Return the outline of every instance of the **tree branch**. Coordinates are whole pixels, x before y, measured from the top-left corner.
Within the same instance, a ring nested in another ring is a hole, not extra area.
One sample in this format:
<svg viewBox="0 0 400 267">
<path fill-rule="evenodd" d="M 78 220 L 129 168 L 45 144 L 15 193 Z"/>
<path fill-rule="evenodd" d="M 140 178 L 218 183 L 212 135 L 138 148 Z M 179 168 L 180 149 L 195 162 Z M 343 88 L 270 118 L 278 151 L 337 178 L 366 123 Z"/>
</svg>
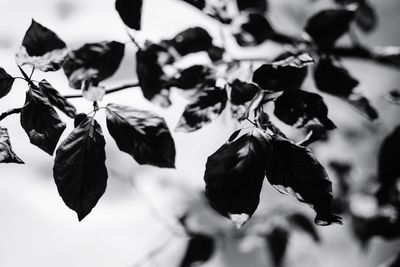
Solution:
<svg viewBox="0 0 400 267">
<path fill-rule="evenodd" d="M 1 114 L 0 115 L 0 121 L 1 121 L 6 118 L 6 117 L 10 115 L 15 114 L 21 113 L 22 109 L 23 108 L 13 108 L 15 109 L 11 109 Z"/>
<path fill-rule="evenodd" d="M 119 86 L 112 88 L 106 90 L 105 94 L 109 94 L 126 89 L 140 86 L 138 82 L 133 82 L 135 83 L 130 83 Z M 77 98 L 81 98 L 82 96 L 82 94 L 76 94 L 72 95 L 65 95 L 64 97 L 67 99 Z"/>
</svg>

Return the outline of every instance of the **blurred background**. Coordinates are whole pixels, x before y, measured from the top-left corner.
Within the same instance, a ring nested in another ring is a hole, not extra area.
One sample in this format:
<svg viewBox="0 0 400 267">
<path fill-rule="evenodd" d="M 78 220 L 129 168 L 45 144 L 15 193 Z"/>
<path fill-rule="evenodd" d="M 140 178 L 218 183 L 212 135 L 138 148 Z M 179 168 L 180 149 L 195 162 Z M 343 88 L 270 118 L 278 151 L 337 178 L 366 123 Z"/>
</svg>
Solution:
<svg viewBox="0 0 400 267">
<path fill-rule="evenodd" d="M 273 266 L 268 248 L 259 237 L 239 237 L 230 222 L 211 211 L 202 197 L 204 168 L 207 157 L 217 150 L 239 126 L 230 116 L 229 112 L 224 112 L 215 122 L 194 133 L 173 133 L 177 151 L 176 170 L 168 170 L 145 166 L 138 166 L 128 154 L 120 152 L 109 134 L 105 130 L 107 162 L 109 177 L 107 191 L 90 215 L 81 222 L 77 220 L 75 213 L 67 208 L 58 194 L 52 175 L 53 158 L 31 145 L 24 131 L 19 125 L 19 115 L 10 116 L 0 123 L 9 130 L 14 151 L 25 161 L 25 165 L 0 165 L 0 267 L 49 266 L 66 267 L 77 266 L 115 267 L 142 266 L 179 266 L 187 245 L 187 237 L 173 234 L 171 228 L 176 228 L 176 218 L 186 212 L 190 213 L 189 224 L 195 229 L 212 234 L 217 228 L 227 234 L 218 240 L 216 252 L 206 266 Z M 312 145 L 312 149 L 335 182 L 335 171 L 328 166 L 333 161 L 352 163 L 351 178 L 354 200 L 360 211 L 368 212 L 369 204 L 357 192 L 367 190 L 376 174 L 377 154 L 381 141 L 399 122 L 400 108 L 387 103 L 384 97 L 387 92 L 399 87 L 400 79 L 398 70 L 358 60 L 347 60 L 343 62 L 361 83 L 360 88 L 370 99 L 380 112 L 380 120 L 372 123 L 343 102 L 329 95 L 323 95 L 329 107 L 329 116 L 339 128 L 331 134 L 329 142 Z M 0 0 L 0 63 L 11 75 L 20 76 L 14 58 L 32 18 L 54 31 L 73 49 L 86 43 L 106 40 L 129 41 L 112 0 L 36 0 Z M 395 253 L 400 243 L 374 238 L 367 249 L 362 249 L 354 235 L 350 218 L 344 217 L 344 226 L 317 227 L 322 240 L 318 245 L 302 232 L 292 232 L 283 266 L 294 267 L 377 266 Z M 208 30 L 217 44 L 222 42 L 219 28 L 213 20 L 177 0 L 145 0 L 142 23 L 144 35 L 153 41 L 172 37 L 178 32 L 192 26 L 201 26 Z M 331 1 L 289 0 L 270 0 L 270 20 L 277 29 L 289 33 L 298 33 L 310 15 L 324 7 L 332 5 Z M 378 30 L 367 36 L 361 35 L 362 40 L 371 45 L 400 45 L 399 16 L 400 4 L 398 0 L 372 1 L 377 9 L 379 20 Z M 101 106 L 112 102 L 152 110 L 165 117 L 170 129 L 174 129 L 188 101 L 173 91 L 171 108 L 164 109 L 154 105 L 144 99 L 139 89 L 132 88 L 104 97 Z M 261 198 L 261 204 L 256 215 L 264 216 L 278 207 L 283 210 L 299 209 L 313 218 L 314 214 L 312 210 L 277 192 L 265 183 Z M 104 83 L 109 86 L 135 81 L 135 46 L 127 44 L 123 62 L 116 74 Z M 280 46 L 268 42 L 256 48 L 242 49 L 227 35 L 227 48 L 235 56 L 260 55 L 273 58 L 281 50 Z M 11 96 L 0 100 L 0 111 L 22 106 L 25 99 L 26 83 L 17 79 Z M 62 72 L 44 73 L 37 71 L 34 76 L 35 81 L 45 78 L 64 95 L 78 92 L 69 88 L 67 80 Z M 93 106 L 84 99 L 72 99 L 79 112 L 89 112 Z M 278 123 L 281 128 L 293 139 L 300 140 L 304 133 Z M 207 62 L 208 58 L 201 54 L 192 57 L 185 64 Z M 72 121 L 60 114 L 68 126 L 61 139 L 65 138 L 73 129 Z M 104 113 L 100 111 L 96 118 L 106 130 Z M 162 250 L 153 257 L 147 258 L 148 253 L 161 246 Z M 305 89 L 314 91 L 312 80 L 306 80 Z"/>
</svg>

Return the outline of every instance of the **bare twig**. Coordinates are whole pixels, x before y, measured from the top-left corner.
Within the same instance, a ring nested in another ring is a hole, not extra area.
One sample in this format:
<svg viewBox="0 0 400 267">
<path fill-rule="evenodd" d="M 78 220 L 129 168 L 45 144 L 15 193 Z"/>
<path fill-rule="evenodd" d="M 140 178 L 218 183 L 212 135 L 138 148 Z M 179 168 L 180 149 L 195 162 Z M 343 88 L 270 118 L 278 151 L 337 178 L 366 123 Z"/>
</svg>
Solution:
<svg viewBox="0 0 400 267">
<path fill-rule="evenodd" d="M 130 83 L 119 86 L 105 90 L 105 94 L 109 94 L 126 89 L 140 86 L 138 82 L 133 82 L 135 83 Z M 67 99 L 77 98 L 81 98 L 82 96 L 82 94 L 76 94 L 72 95 L 65 95 L 64 97 Z"/>
</svg>

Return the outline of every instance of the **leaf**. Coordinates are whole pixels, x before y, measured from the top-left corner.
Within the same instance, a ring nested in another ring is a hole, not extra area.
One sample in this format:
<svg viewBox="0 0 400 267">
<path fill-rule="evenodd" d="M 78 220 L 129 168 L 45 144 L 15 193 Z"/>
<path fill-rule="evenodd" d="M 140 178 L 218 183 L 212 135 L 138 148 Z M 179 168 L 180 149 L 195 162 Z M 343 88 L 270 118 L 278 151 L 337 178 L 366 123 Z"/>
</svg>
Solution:
<svg viewBox="0 0 400 267">
<path fill-rule="evenodd" d="M 185 30 L 179 33 L 171 40 L 167 41 L 169 45 L 170 45 L 182 56 L 197 52 L 206 51 L 213 46 L 212 43 L 212 38 L 208 32 L 204 29 L 200 27 L 193 27 Z"/>
<path fill-rule="evenodd" d="M 374 8 L 368 1 L 364 0 L 365 1 L 360 1 L 360 2 L 355 14 L 355 21 L 362 31 L 369 33 L 375 29 L 378 23 L 378 18 L 376 12 Z"/>
<path fill-rule="evenodd" d="M 211 74 L 211 69 L 205 66 L 201 65 L 194 65 L 192 66 L 181 71 L 180 70 L 179 76 L 178 78 L 170 79 L 172 80 L 168 81 L 166 86 L 171 87 L 177 87 L 177 88 L 186 90 L 190 89 L 194 89 L 202 85 L 206 82 L 206 78 Z"/>
<path fill-rule="evenodd" d="M 195 7 L 200 10 L 204 9 L 206 6 L 206 1 L 204 0 L 182 0 L 185 2 Z"/>
<path fill-rule="evenodd" d="M 275 59 L 272 65 L 283 67 L 290 66 L 292 67 L 303 68 L 314 64 L 315 62 L 314 58 L 308 53 L 306 52 L 299 54 L 290 52 L 286 52 L 284 53 L 283 53 Z"/>
<path fill-rule="evenodd" d="M 53 170 L 53 174 L 58 191 L 64 202 L 68 207 L 77 213 L 79 221 L 83 220 L 91 211 L 105 191 L 108 177 L 105 161 L 106 157 L 105 152 L 105 140 L 100 125 L 91 117 L 86 117 L 72 132 L 62 143 L 57 150 Z"/>
<path fill-rule="evenodd" d="M 335 129 L 336 127 L 334 123 L 327 117 L 328 109 L 321 96 L 317 94 L 312 93 L 301 90 L 297 90 L 295 91 L 286 91 L 280 96 L 276 99 L 275 103 L 275 107 L 274 114 L 283 122 L 292 126 L 296 124 L 300 127 L 305 126 L 310 120 L 318 119 L 321 124 L 329 130 Z"/>
<path fill-rule="evenodd" d="M 58 108 L 61 111 L 71 118 L 75 118 L 76 114 L 76 108 L 63 96 L 49 83 L 45 80 L 43 80 L 39 83 L 39 87 L 41 90 L 46 96 L 51 104 Z"/>
<path fill-rule="evenodd" d="M 270 148 L 270 137 L 262 130 L 255 128 L 253 130 L 243 135 L 239 138 L 231 142 L 227 142 L 208 158 L 204 178 L 206 185 L 206 195 L 212 207 L 222 215 L 231 219 L 239 229 L 250 218 L 255 211 L 259 203 L 259 197 L 263 183 L 265 167 Z"/>
<path fill-rule="evenodd" d="M 240 11 L 244 11 L 249 9 L 251 10 L 255 10 L 261 13 L 265 13 L 268 9 L 268 0 L 236 0 L 238 8 Z"/>
<path fill-rule="evenodd" d="M 193 264 L 202 264 L 208 261 L 212 256 L 215 249 L 215 243 L 213 238 L 204 235 L 196 234 L 190 238 L 189 243 L 184 257 L 179 267 L 187 267 L 196 266 Z"/>
<path fill-rule="evenodd" d="M 62 122 L 46 95 L 37 87 L 31 87 L 29 91 L 26 94 L 26 100 L 21 112 L 21 125 L 29 137 L 31 143 L 35 145 L 47 153 L 52 155 L 61 136 L 66 127 L 65 123 Z"/>
<path fill-rule="evenodd" d="M 29 64 L 43 71 L 54 71 L 60 69 L 68 52 L 66 44 L 52 31 L 33 20 L 32 20 L 31 24 L 26 33 L 22 42 L 22 45 L 19 51 L 16 55 L 16 60 L 18 65 Z"/>
<path fill-rule="evenodd" d="M 125 25 L 132 29 L 136 30 L 140 30 L 141 28 L 141 23 L 142 9 L 143 1 L 141 0 L 116 0 L 115 5 L 115 7 Z"/>
<path fill-rule="evenodd" d="M 337 96 L 343 97 L 347 97 L 353 93 L 354 88 L 358 86 L 360 82 L 351 76 L 351 75 L 339 61 L 331 57 L 322 56 L 319 61 L 314 70 L 314 79 L 317 87 L 320 91 L 331 94 Z"/>
<path fill-rule="evenodd" d="M 265 16 L 257 12 L 248 12 L 236 18 L 234 25 L 236 24 L 236 29 L 234 33 L 234 36 L 237 42 L 241 46 L 246 47 L 259 45 L 270 38 L 274 34 L 274 30 Z"/>
<path fill-rule="evenodd" d="M 83 81 L 92 81 L 95 85 L 99 82 L 111 77 L 117 70 L 121 62 L 124 55 L 125 45 L 122 43 L 115 41 L 102 41 L 104 42 L 92 43 L 88 43 L 76 50 L 70 52 L 67 57 L 63 67 L 64 72 L 68 79 L 70 87 L 77 89 L 81 89 Z"/>
<path fill-rule="evenodd" d="M 381 205 L 388 203 L 390 199 L 392 190 L 396 187 L 396 183 L 400 175 L 400 166 L 398 162 L 400 151 L 400 125 L 398 125 L 390 134 L 386 136 L 381 145 L 378 156 L 378 173 L 379 189 L 377 195 L 378 200 Z"/>
<path fill-rule="evenodd" d="M 9 131 L 5 128 L 0 126 L 0 163 L 11 163 L 24 164 L 24 163 L 15 153 L 12 149 L 8 132 Z"/>
<path fill-rule="evenodd" d="M 287 139 L 280 136 L 274 135 L 272 138 L 272 153 L 267 162 L 265 174 L 268 180 L 279 192 L 294 196 L 300 201 L 312 205 L 317 214 L 314 222 L 319 225 L 329 225 L 333 223 L 337 223 L 341 224 L 341 218 L 332 213 L 332 184 L 324 168 L 315 158 L 312 153 L 308 148 L 299 146 Z"/>
<path fill-rule="evenodd" d="M 305 26 L 305 32 L 309 34 L 317 46 L 323 49 L 331 48 L 339 38 L 345 33 L 349 30 L 350 23 L 354 20 L 355 16 L 355 10 L 343 9 L 329 9 L 321 11 L 316 14 L 310 18 L 307 22 Z"/>
<path fill-rule="evenodd" d="M 225 89 L 214 86 L 213 87 L 204 89 L 203 91 L 199 92 L 196 99 L 192 103 L 187 105 L 181 118 L 176 128 L 176 131 L 188 132 L 192 132 L 197 130 L 212 122 L 214 120 L 222 113 L 226 106 L 227 100 L 227 94 Z"/>
<path fill-rule="evenodd" d="M 130 154 L 139 164 L 146 164 L 168 168 L 174 168 L 175 162 L 175 145 L 172 137 L 164 119 L 151 112 L 139 110 L 126 106 L 114 104 L 108 104 L 106 108 L 107 124 L 109 132 L 116 142 L 120 150 Z"/>
<path fill-rule="evenodd" d="M 324 141 L 328 140 L 328 135 L 327 130 L 323 125 L 315 124 L 310 124 L 312 125 L 308 125 L 306 128 L 308 132 L 306 138 L 298 145 L 304 146 L 308 146 L 317 141 Z"/>
<path fill-rule="evenodd" d="M 320 242 L 321 240 L 319 235 L 315 226 L 309 218 L 305 215 L 301 213 L 294 213 L 289 216 L 288 219 L 291 225 L 292 225 L 302 231 L 311 236 L 315 242 Z"/>
<path fill-rule="evenodd" d="M 262 98 L 261 94 L 261 89 L 255 84 L 251 83 L 243 82 L 237 79 L 230 84 L 231 88 L 231 93 L 230 97 L 232 114 L 234 118 L 241 120 L 245 119 L 249 112 L 253 107 L 252 103 L 255 102 L 255 98 L 259 97 Z M 259 105 L 259 100 L 258 103 Z"/>
<path fill-rule="evenodd" d="M 164 72 L 158 60 L 159 57 L 158 52 L 159 52 L 156 45 L 150 45 L 146 47 L 137 51 L 136 56 L 137 63 L 136 68 L 138 78 L 140 87 L 145 98 L 150 101 L 155 102 L 159 104 L 164 107 L 168 107 L 171 103 L 169 97 L 169 91 L 164 84 Z"/>
<path fill-rule="evenodd" d="M 294 90 L 299 89 L 305 78 L 307 74 L 307 68 L 301 68 L 290 66 L 283 66 L 271 64 L 264 64 L 256 70 L 253 74 L 253 82 L 259 85 L 262 89 L 276 92 L 280 91 L 289 90 Z"/>
<path fill-rule="evenodd" d="M 0 66 L 0 98 L 2 98 L 8 94 L 11 91 L 15 78 L 14 78 L 10 75 L 2 68 Z"/>
<path fill-rule="evenodd" d="M 281 266 L 286 252 L 290 234 L 287 229 L 284 228 L 279 226 L 275 226 L 272 231 L 266 235 L 266 241 L 274 262 L 275 266 Z"/>
<path fill-rule="evenodd" d="M 364 114 L 371 120 L 376 120 L 379 116 L 378 112 L 375 108 L 375 107 L 371 105 L 370 101 L 363 95 L 359 93 L 355 94 L 354 94 L 346 100 L 349 103 Z"/>
</svg>

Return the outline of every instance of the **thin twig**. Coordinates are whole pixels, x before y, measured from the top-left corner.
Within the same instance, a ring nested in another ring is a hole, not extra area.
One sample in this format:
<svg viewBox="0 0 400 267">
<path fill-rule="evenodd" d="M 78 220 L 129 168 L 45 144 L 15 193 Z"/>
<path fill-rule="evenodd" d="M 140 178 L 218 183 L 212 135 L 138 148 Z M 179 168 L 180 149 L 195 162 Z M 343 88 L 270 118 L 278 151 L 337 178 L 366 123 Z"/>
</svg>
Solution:
<svg viewBox="0 0 400 267">
<path fill-rule="evenodd" d="M 106 90 L 105 93 L 106 94 L 114 93 L 115 92 L 130 88 L 137 87 L 139 86 L 139 83 L 137 82 L 133 83 L 130 83 L 115 87 L 116 88 L 111 88 Z M 82 96 L 82 94 L 76 94 L 72 95 L 65 95 L 64 97 L 67 99 L 77 98 L 81 98 Z"/>
<path fill-rule="evenodd" d="M 22 109 L 23 108 L 14 108 L 2 113 L 1 115 L 0 113 L 0 121 L 4 119 L 8 116 L 14 114 L 16 114 L 21 113 Z"/>
</svg>

